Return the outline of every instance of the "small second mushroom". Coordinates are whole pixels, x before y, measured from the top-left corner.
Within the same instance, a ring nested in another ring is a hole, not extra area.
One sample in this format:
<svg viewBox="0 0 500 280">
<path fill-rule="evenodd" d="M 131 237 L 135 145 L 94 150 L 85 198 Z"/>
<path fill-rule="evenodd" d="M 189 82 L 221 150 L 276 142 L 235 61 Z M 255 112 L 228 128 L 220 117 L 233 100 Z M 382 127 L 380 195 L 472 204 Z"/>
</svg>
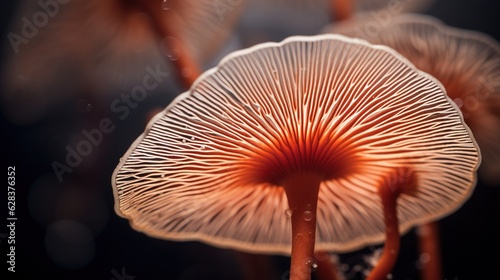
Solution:
<svg viewBox="0 0 500 280">
<path fill-rule="evenodd" d="M 228 55 L 217 67 L 204 73 L 188 92 L 181 95 L 162 112 L 153 118 L 143 134 L 132 145 L 118 165 L 112 179 L 117 213 L 129 219 L 134 228 L 154 237 L 180 241 L 197 240 L 216 246 L 256 253 L 291 255 L 291 279 L 310 279 L 315 244 L 323 250 L 343 252 L 384 241 L 386 229 L 380 191 L 394 172 L 410 170 L 417 186 L 410 185 L 412 192 L 401 192 L 397 199 L 399 231 L 406 232 L 415 224 L 439 218 L 454 211 L 469 197 L 475 183 L 474 175 L 479 159 L 476 145 L 458 110 L 446 96 L 442 87 L 434 78 L 420 71 L 391 49 L 336 35 L 322 35 L 309 37 L 292 37 L 280 43 L 266 43 Z"/>
</svg>

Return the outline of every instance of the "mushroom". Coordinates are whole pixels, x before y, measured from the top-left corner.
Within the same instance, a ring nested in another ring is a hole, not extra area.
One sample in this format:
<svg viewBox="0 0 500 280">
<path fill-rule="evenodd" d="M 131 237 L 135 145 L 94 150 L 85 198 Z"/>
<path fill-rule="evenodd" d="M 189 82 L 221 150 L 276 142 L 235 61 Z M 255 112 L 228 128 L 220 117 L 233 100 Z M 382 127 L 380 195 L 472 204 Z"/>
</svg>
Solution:
<svg viewBox="0 0 500 280">
<path fill-rule="evenodd" d="M 143 9 L 151 16 L 156 30 L 161 37 L 165 39 L 165 45 L 175 57 L 174 62 L 184 87 L 189 88 L 194 80 L 198 77 L 202 68 L 200 64 L 206 61 L 215 54 L 220 47 L 222 42 L 229 36 L 244 6 L 243 1 L 218 1 L 208 0 L 204 1 L 194 0 L 189 1 L 183 0 L 163 0 L 160 7 L 159 1 L 147 0 L 148 1 L 132 0 L 135 4 Z"/>
<path fill-rule="evenodd" d="M 498 185 L 500 178 L 500 124 L 500 44 L 492 38 L 482 33 L 450 27 L 433 17 L 414 14 L 407 14 L 392 18 L 385 26 L 371 32 L 363 32 L 364 26 L 374 19 L 367 14 L 345 24 L 333 25 L 325 28 L 326 33 L 337 33 L 364 39 L 376 44 L 386 45 L 394 49 L 408 59 L 419 69 L 430 74 L 439 80 L 444 86 L 449 97 L 455 102 L 462 112 L 466 123 L 470 128 L 481 149 L 482 161 L 479 173 L 481 180 L 490 185 Z"/>
<path fill-rule="evenodd" d="M 18 123 L 30 123 L 35 122 L 59 102 L 68 98 L 67 93 L 75 91 L 75 84 L 80 84 L 93 94 L 118 91 L 141 84 L 144 77 L 144 67 L 157 65 L 164 59 L 168 64 L 176 67 L 181 84 L 187 89 L 199 74 L 201 65 L 211 58 L 229 35 L 243 5 L 222 6 L 218 11 L 214 1 L 184 0 L 167 1 L 170 6 L 163 6 L 161 0 L 114 0 L 110 1 L 88 0 L 73 0 L 48 3 L 42 10 L 41 1 L 22 1 L 18 15 L 13 17 L 5 50 L 6 66 L 2 74 L 4 88 L 1 97 L 7 105 L 5 109 L 9 118 Z M 163 58 L 159 48 L 162 42 L 165 45 L 163 51 L 167 53 Z"/>
<path fill-rule="evenodd" d="M 448 27 L 438 20 L 428 16 L 407 14 L 395 17 L 377 29 L 369 30 L 368 25 L 376 20 L 372 16 L 365 14 L 354 20 L 340 24 L 327 27 L 324 31 L 363 38 L 373 43 L 386 45 L 396 50 L 412 62 L 417 68 L 434 76 L 443 84 L 449 97 L 456 103 L 463 113 L 464 119 L 476 138 L 482 154 L 482 163 L 479 169 L 480 179 L 489 184 L 497 184 L 500 178 L 500 129 L 500 45 L 493 39 L 481 33 Z M 417 232 L 419 236 L 421 252 L 428 254 L 429 260 L 423 267 L 423 279 L 442 279 L 438 236 L 439 230 L 437 223 L 422 224 Z"/>
<path fill-rule="evenodd" d="M 389 48 L 338 35 L 321 35 L 307 37 L 295 36 L 278 43 L 266 43 L 230 54 L 214 68 L 202 74 L 189 90 L 178 97 L 149 123 L 145 131 L 129 148 L 114 171 L 112 180 L 117 214 L 130 220 L 132 227 L 153 237 L 177 241 L 198 240 L 215 246 L 255 253 L 291 255 L 291 279 L 310 279 L 314 246 L 329 251 L 345 252 L 384 241 L 385 223 L 380 195 L 381 181 L 401 169 L 410 168 L 418 184 L 413 192 L 402 192 L 397 199 L 399 231 L 405 233 L 416 224 L 440 218 L 453 212 L 469 197 L 473 189 L 479 157 L 476 145 L 458 110 L 447 97 L 438 81 L 417 69 L 404 58 Z"/>
</svg>

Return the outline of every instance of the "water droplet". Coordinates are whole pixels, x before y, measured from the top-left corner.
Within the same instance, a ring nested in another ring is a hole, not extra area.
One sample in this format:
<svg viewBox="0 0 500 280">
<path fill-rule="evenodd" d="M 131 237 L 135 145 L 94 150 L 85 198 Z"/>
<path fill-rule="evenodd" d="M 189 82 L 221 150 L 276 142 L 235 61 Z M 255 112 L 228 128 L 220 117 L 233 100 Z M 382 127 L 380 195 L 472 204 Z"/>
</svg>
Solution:
<svg viewBox="0 0 500 280">
<path fill-rule="evenodd" d="M 292 214 L 292 210 L 290 209 L 286 209 L 284 213 L 285 213 L 285 216 L 289 218 L 289 216 L 290 218 Z"/>
<path fill-rule="evenodd" d="M 312 209 L 312 205 L 310 204 L 306 204 L 305 208 L 307 209 L 305 210 L 311 210 Z"/>
<path fill-rule="evenodd" d="M 308 211 L 304 211 L 303 216 L 304 220 L 307 221 L 311 221 L 313 217 L 313 216 L 312 212 L 307 210 Z"/>
<path fill-rule="evenodd" d="M 195 140 L 195 137 L 193 136 L 189 139 L 194 140 Z"/>
<path fill-rule="evenodd" d="M 387 277 L 387 279 L 392 279 L 393 277 L 393 275 L 392 274 L 388 274 Z"/>
<path fill-rule="evenodd" d="M 313 272 L 317 269 L 318 265 L 319 264 L 313 263 L 312 262 L 312 266 L 311 264 Z"/>
<path fill-rule="evenodd" d="M 167 1 L 168 0 L 163 0 L 161 4 L 162 9 L 164 10 L 168 10 L 170 9 L 169 4 Z"/>
<path fill-rule="evenodd" d="M 165 174 L 161 174 L 161 178 L 164 178 L 165 176 Z"/>
<path fill-rule="evenodd" d="M 80 112 L 89 112 L 91 111 L 93 107 L 87 100 L 82 99 L 78 101 L 77 106 L 77 110 Z"/>
<path fill-rule="evenodd" d="M 259 104 L 255 103 L 253 105 L 255 109 L 259 112 L 260 112 L 261 106 Z"/>
<path fill-rule="evenodd" d="M 453 100 L 455 103 L 459 108 L 463 107 L 464 103 L 463 105 L 463 102 L 461 98 L 456 98 Z"/>
<path fill-rule="evenodd" d="M 226 119 L 230 117 L 224 112 L 222 114 L 221 112 L 221 117 Z"/>
<path fill-rule="evenodd" d="M 179 44 L 177 39 L 173 37 L 169 36 L 166 36 L 161 42 L 161 49 L 165 56 L 166 55 L 171 61 L 175 61 L 178 60 L 179 56 L 179 50 L 177 47 Z"/>
<path fill-rule="evenodd" d="M 207 147 L 205 145 L 201 145 L 200 148 L 200 150 L 203 150 Z"/>
<path fill-rule="evenodd" d="M 312 258 L 310 259 L 308 259 L 306 263 L 309 267 L 310 265 L 313 270 L 317 268 L 318 265 L 316 264 Z"/>
<path fill-rule="evenodd" d="M 429 254 L 425 253 L 422 253 L 420 256 L 419 260 L 421 263 L 425 263 L 429 262 L 430 258 Z"/>
<path fill-rule="evenodd" d="M 188 141 L 186 139 L 182 139 L 182 142 L 185 143 Z"/>
<path fill-rule="evenodd" d="M 349 270 L 349 265 L 347 264 L 342 264 L 341 263 L 340 268 L 343 272 L 345 272 Z"/>
</svg>

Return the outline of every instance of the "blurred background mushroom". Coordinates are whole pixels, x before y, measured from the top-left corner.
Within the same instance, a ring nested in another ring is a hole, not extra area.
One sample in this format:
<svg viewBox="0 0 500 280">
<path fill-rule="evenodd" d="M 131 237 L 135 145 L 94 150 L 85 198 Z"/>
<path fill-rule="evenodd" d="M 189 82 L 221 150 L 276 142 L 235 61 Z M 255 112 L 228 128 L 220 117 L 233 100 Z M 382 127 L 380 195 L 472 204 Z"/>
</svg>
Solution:
<svg viewBox="0 0 500 280">
<path fill-rule="evenodd" d="M 166 106 L 182 89 L 175 77 L 168 51 L 163 52 L 156 44 L 151 54 L 137 40 L 121 45 L 133 48 L 132 53 L 110 63 L 105 62 L 114 54 L 106 46 L 89 52 L 103 59 L 92 59 L 109 66 L 96 69 L 89 75 L 109 81 L 108 87 L 74 81 L 85 76 L 77 73 L 84 70 L 75 62 L 86 61 L 87 51 L 102 31 L 116 28 L 111 19 L 86 32 L 81 31 L 82 45 L 65 65 L 62 59 L 71 49 L 59 48 L 57 41 L 51 46 L 37 48 L 39 40 L 57 32 L 52 30 L 51 23 L 59 21 L 71 25 L 72 19 L 61 20 L 62 10 L 55 16 L 48 15 L 49 20 L 28 43 L 19 45 L 18 59 L 25 55 L 42 59 L 49 56 L 34 74 L 19 79 L 36 79 L 51 72 L 58 73 L 58 79 L 39 80 L 52 83 L 50 88 L 43 90 L 44 98 L 31 97 L 19 102 L 18 112 L 3 96 L 12 96 L 12 92 L 6 89 L 7 81 L 0 82 L 0 121 L 4 135 L 1 161 L 6 165 L 16 165 L 20 175 L 16 178 L 19 188 L 16 198 L 19 223 L 16 229 L 19 272 L 15 275 L 23 279 L 51 278 L 56 279 L 159 279 L 242 279 L 244 275 L 233 251 L 215 248 L 198 242 L 180 243 L 154 239 L 131 230 L 129 224 L 114 213 L 113 200 L 109 179 L 118 160 L 129 147 L 130 143 L 142 132 L 151 112 Z M 500 188 L 483 188 L 481 180 L 472 197 L 457 212 L 439 221 L 443 260 L 443 274 L 448 279 L 496 279 L 500 272 L 500 241 L 500 207 L 498 203 Z M 272 32 L 278 38 L 306 32 L 288 30 L 304 25 L 308 27 L 307 34 L 316 34 L 329 22 L 328 11 L 322 11 L 321 21 L 311 18 L 308 8 L 292 15 L 293 21 L 288 29 L 266 17 L 269 13 L 255 9 L 244 9 L 245 24 L 240 24 L 217 54 L 209 57 L 205 67 L 212 67 L 226 52 L 240 48 L 247 41 L 242 38 L 257 38 L 254 25 L 264 32 Z M 498 17 L 499 3 L 493 1 L 439 0 L 420 12 L 437 17 L 452 26 L 481 31 L 499 40 L 500 33 Z M 14 72 L 13 64 L 8 62 L 15 53 L 8 36 L 11 32 L 24 37 L 21 29 L 25 20 L 34 24 L 33 17 L 36 11 L 41 23 L 43 18 L 41 5 L 34 12 L 21 11 L 21 1 L 3 0 L 1 4 L 2 53 L 0 67 L 2 73 Z M 382 251 L 382 246 L 370 246 L 353 252 L 331 256 L 339 261 L 339 269 L 349 279 L 365 279 L 364 271 L 370 268 Z M 393 279 L 418 279 L 421 265 L 428 259 L 415 249 L 416 237 L 407 234 L 402 237 L 402 250 L 392 274 Z M 142 85 L 142 79 L 150 73 L 145 70 L 147 66 L 171 74 L 165 78 L 140 101 L 121 99 L 130 95 L 133 88 Z M 74 157 L 78 147 L 85 148 L 87 139 L 82 131 L 95 132 L 102 120 L 110 120 L 112 131 L 103 134 L 102 141 L 79 161 Z M 286 279 L 289 266 L 289 258 L 276 255 L 269 258 L 277 276 L 271 279 Z M 71 269 L 56 258 L 67 253 L 70 258 L 74 248 L 82 248 L 82 243 L 95 248 L 93 253 L 82 251 Z M 58 3 L 61 9 L 79 1 L 43 0 L 41 4 Z M 67 166 L 60 182 L 53 167 L 54 162 Z M 93 91 L 99 99 L 88 99 L 85 95 L 91 87 L 103 89 L 102 94 Z M 92 19 L 81 17 L 80 27 L 70 29 L 83 30 Z M 37 66 L 28 63 L 16 70 L 22 74 Z M 0 231 L 1 248 L 7 243 L 7 232 Z M 96 45 L 105 46 L 113 43 L 105 41 Z M 23 54 L 23 47 L 34 49 Z M 388 2 L 394 4 L 406 2 L 402 0 Z M 263 22 L 271 22 L 267 30 Z M 158 0 L 158 6 L 162 9 L 162 0 Z M 74 242 L 78 237 L 82 238 L 80 243 Z M 63 252 L 58 255 L 50 255 L 54 252 Z M 36 104 L 45 109 L 37 110 Z"/>
<path fill-rule="evenodd" d="M 493 186 L 500 186 L 500 66 L 500 44 L 492 38 L 486 35 L 475 31 L 453 28 L 432 17 L 414 14 L 402 14 L 388 19 L 383 26 L 375 30 L 370 30 L 365 27 L 376 20 L 374 16 L 369 14 L 363 14 L 354 19 L 325 28 L 326 32 L 338 33 L 362 38 L 374 43 L 386 45 L 394 49 L 410 60 L 420 69 L 432 75 L 442 82 L 450 98 L 455 102 L 462 112 L 465 121 L 471 129 L 481 149 L 482 161 L 479 171 L 480 179 L 483 183 Z M 424 279 L 441 279 L 439 249 L 439 233 L 437 223 L 423 225 L 418 232 L 421 237 L 421 249 L 429 258 L 423 270 Z M 436 275 L 431 278 L 431 271 L 435 271 Z"/>
<path fill-rule="evenodd" d="M 317 34 L 327 23 L 342 21 L 363 12 L 376 11 L 383 8 L 388 9 L 396 13 L 409 12 L 422 12 L 428 10 L 435 1 L 433 0 L 275 0 L 271 1 L 261 0 L 240 0 L 246 2 L 245 11 L 242 15 L 241 22 L 238 29 L 239 39 L 241 42 L 242 47 L 248 47 L 258 43 L 269 41 L 280 41 L 289 36 L 298 35 L 312 35 Z"/>
<path fill-rule="evenodd" d="M 224 1 L 219 6 L 210 1 L 135 1 L 115 0 L 109 1 L 83 0 L 55 1 L 21 1 L 16 9 L 15 18 L 9 25 L 11 32 L 6 33 L 3 55 L 7 67 L 3 69 L 1 75 L 4 92 L 1 97 L 4 104 L 4 112 L 11 121 L 20 124 L 31 124 L 43 117 L 56 107 L 74 98 L 84 99 L 93 104 L 106 103 L 120 91 L 128 91 L 134 86 L 142 83 L 145 67 L 160 65 L 175 77 L 167 79 L 174 94 L 188 88 L 210 60 L 224 44 L 237 21 L 242 4 L 230 6 Z"/>
<path fill-rule="evenodd" d="M 413 14 L 404 14 L 390 18 L 386 25 L 374 32 L 363 32 L 364 26 L 376 19 L 372 16 L 366 15 L 360 15 L 359 20 L 331 26 L 327 31 L 365 39 L 373 43 L 386 45 L 394 49 L 407 58 L 420 69 L 432 75 L 442 82 L 448 94 L 461 110 L 465 121 L 471 129 L 481 148 L 483 158 L 480 170 L 481 180 L 488 184 L 500 186 L 500 48 L 500 44 L 489 36 L 473 31 L 454 28 L 446 25 L 433 17 Z"/>
<path fill-rule="evenodd" d="M 134 228 L 153 237 L 179 241 L 198 240 L 215 246 L 245 251 L 252 253 L 291 254 L 290 279 L 311 279 L 315 242 L 320 249 L 345 252 L 383 241 L 386 226 L 392 241 L 399 244 L 398 228 L 405 233 L 415 224 L 440 218 L 453 212 L 469 197 L 475 184 L 474 174 L 479 163 L 478 151 L 459 113 L 436 80 L 420 71 L 392 50 L 345 37 L 324 35 L 313 37 L 291 37 L 280 43 L 268 43 L 230 54 L 217 67 L 205 72 L 189 91 L 181 95 L 149 123 L 144 133 L 135 141 L 117 166 L 112 179 L 117 213 L 130 221 Z M 379 180 L 406 166 L 411 160 L 411 171 L 417 178 L 379 185 Z M 397 248 L 392 245 L 382 259 L 390 271 L 395 261 Z M 396 197 L 400 216 L 396 218 Z M 397 189 L 397 197 L 392 194 L 391 188 Z"/>
</svg>

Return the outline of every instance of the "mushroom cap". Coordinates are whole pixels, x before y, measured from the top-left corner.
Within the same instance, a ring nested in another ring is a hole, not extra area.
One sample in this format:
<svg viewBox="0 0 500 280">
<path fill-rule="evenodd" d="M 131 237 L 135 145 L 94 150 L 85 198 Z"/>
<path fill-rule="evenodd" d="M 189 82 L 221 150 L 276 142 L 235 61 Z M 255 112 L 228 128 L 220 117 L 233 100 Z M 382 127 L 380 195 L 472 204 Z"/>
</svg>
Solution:
<svg viewBox="0 0 500 280">
<path fill-rule="evenodd" d="M 18 123 L 28 123 L 36 121 L 50 110 L 54 103 L 58 103 L 67 97 L 68 92 L 74 92 L 74 84 L 82 84 L 94 87 L 89 92 L 116 92 L 142 83 L 145 67 L 164 63 L 160 49 L 160 40 L 153 30 L 151 17 L 133 8 L 125 7 L 124 1 L 74 0 L 66 4 L 59 4 L 56 16 L 50 16 L 40 8 L 38 1 L 23 1 L 10 29 L 14 33 L 26 40 L 21 43 L 16 39 L 18 52 L 14 51 L 10 41 L 6 41 L 5 55 L 7 64 L 2 74 L 3 90 L 1 97 L 6 104 L 5 110 L 9 118 Z M 216 9 L 217 5 L 214 1 L 184 0 L 176 0 L 166 23 L 175 27 L 180 39 L 184 40 L 192 53 L 201 62 L 207 62 L 216 52 L 230 33 L 242 9 L 243 3 L 228 7 L 226 1 L 221 1 L 221 10 Z M 32 16 L 41 14 L 36 23 L 45 15 L 48 19 L 45 25 L 38 27 L 34 25 L 36 32 L 28 38 L 24 38 L 22 15 L 26 16 L 32 24 Z M 157 8 L 161 9 L 162 1 L 157 0 Z"/>
<path fill-rule="evenodd" d="M 428 16 L 408 14 L 395 17 L 384 26 L 376 29 L 365 28 L 374 20 L 371 15 L 365 14 L 350 22 L 328 27 L 324 31 L 365 39 L 375 44 L 386 45 L 394 49 L 411 61 L 417 68 L 432 75 L 443 84 L 449 97 L 458 105 L 463 114 L 465 121 L 470 128 L 481 149 L 482 157 L 482 163 L 479 170 L 480 178 L 489 184 L 497 185 L 500 180 L 500 56 L 500 44 L 492 38 L 482 33 L 450 27 L 435 18 Z"/>
<path fill-rule="evenodd" d="M 172 2 L 172 14 L 167 15 L 171 20 L 167 21 L 178 30 L 179 38 L 185 42 L 196 59 L 202 63 L 208 61 L 221 47 L 225 41 L 231 34 L 240 17 L 245 5 L 244 1 L 236 1 L 206 0 L 202 1 L 198 0 L 192 0 L 190 1 L 182 0 L 169 1 Z"/>
<path fill-rule="evenodd" d="M 365 41 L 337 35 L 321 35 L 308 37 L 291 37 L 279 43 L 265 43 L 230 54 L 214 68 L 204 73 L 189 90 L 178 97 L 162 112 L 153 118 L 142 135 L 135 141 L 120 161 L 112 177 L 116 213 L 129 219 L 133 228 L 154 237 L 178 241 L 197 240 L 216 246 L 258 253 L 290 255 L 291 239 L 291 225 L 286 195 L 280 184 L 288 176 L 302 172 L 316 173 L 324 178 L 320 186 L 317 214 L 316 248 L 339 252 L 352 250 L 384 241 L 384 226 L 381 203 L 378 194 L 378 182 L 395 167 L 410 166 L 418 178 L 419 185 L 414 193 L 401 195 L 398 202 L 401 231 L 405 232 L 416 224 L 438 219 L 453 212 L 469 197 L 475 184 L 475 172 L 480 160 L 477 147 L 456 106 L 447 97 L 440 83 L 429 75 L 418 70 L 403 57 L 387 47 L 372 45 Z"/>
</svg>

